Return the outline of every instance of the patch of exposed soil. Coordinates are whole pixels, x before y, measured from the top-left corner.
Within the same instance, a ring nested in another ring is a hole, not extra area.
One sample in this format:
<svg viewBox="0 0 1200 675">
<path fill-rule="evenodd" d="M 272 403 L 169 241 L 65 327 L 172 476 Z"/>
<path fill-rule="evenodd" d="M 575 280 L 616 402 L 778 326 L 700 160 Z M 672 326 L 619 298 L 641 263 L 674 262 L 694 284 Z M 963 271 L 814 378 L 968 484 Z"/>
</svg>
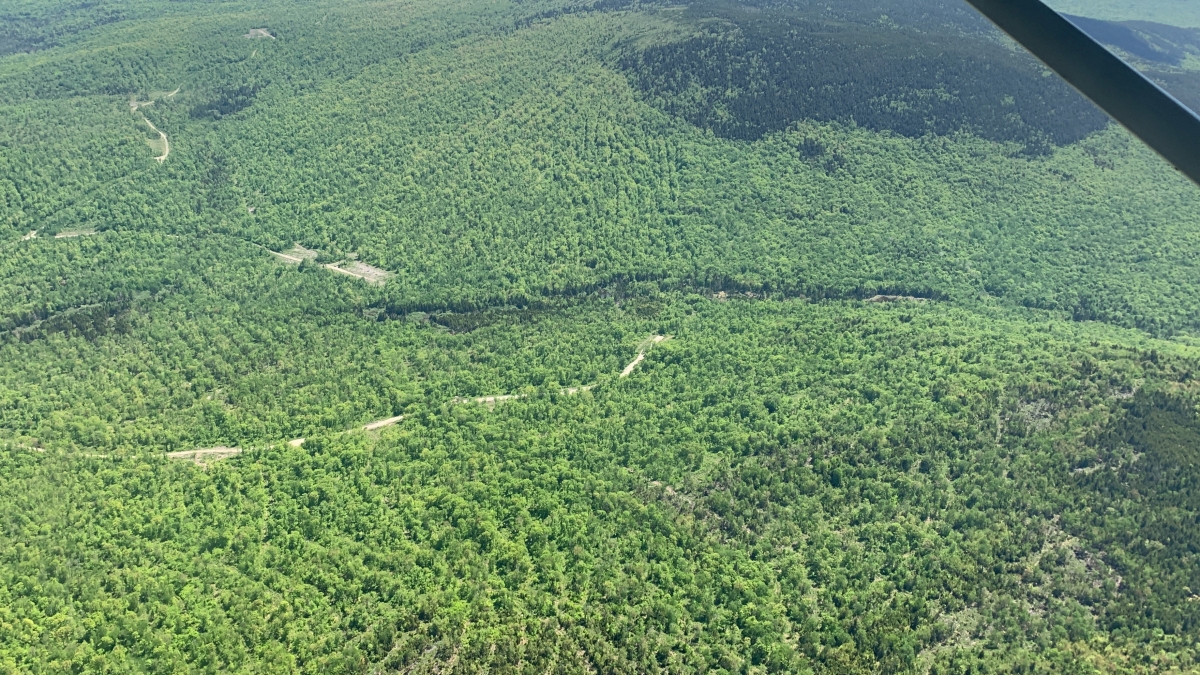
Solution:
<svg viewBox="0 0 1200 675">
<path fill-rule="evenodd" d="M 363 426 L 363 430 L 371 431 L 375 430 L 396 424 L 404 419 L 404 414 L 372 422 Z"/>
<path fill-rule="evenodd" d="M 329 264 L 324 266 L 328 269 L 361 279 L 375 285 L 383 285 L 392 275 L 391 273 L 364 263 L 360 261 L 355 260 L 336 264 Z"/>
<path fill-rule="evenodd" d="M 243 451 L 239 448 L 233 447 L 218 446 L 211 448 L 190 450 L 167 453 L 167 458 L 180 460 L 191 461 L 202 467 L 206 467 L 210 463 L 238 455 Z"/>
<path fill-rule="evenodd" d="M 318 252 L 304 247 L 297 243 L 290 250 L 283 252 L 270 251 L 271 253 L 285 262 L 293 264 L 299 264 L 306 260 L 315 260 L 318 256 Z"/>
<path fill-rule="evenodd" d="M 521 394 L 509 394 L 505 395 L 495 395 L 476 397 L 456 397 L 449 402 L 452 404 L 458 404 L 470 402 L 478 404 L 485 405 L 490 409 L 494 408 L 500 402 L 527 398 L 527 395 Z"/>
<path fill-rule="evenodd" d="M 316 250 L 304 248 L 300 243 L 295 243 L 292 249 L 285 252 L 292 256 L 307 260 L 316 260 L 319 254 Z"/>
<path fill-rule="evenodd" d="M 273 40 L 277 39 L 265 29 L 257 28 L 248 30 L 250 31 L 242 37 L 250 39 L 254 39 L 269 38 Z"/>
</svg>

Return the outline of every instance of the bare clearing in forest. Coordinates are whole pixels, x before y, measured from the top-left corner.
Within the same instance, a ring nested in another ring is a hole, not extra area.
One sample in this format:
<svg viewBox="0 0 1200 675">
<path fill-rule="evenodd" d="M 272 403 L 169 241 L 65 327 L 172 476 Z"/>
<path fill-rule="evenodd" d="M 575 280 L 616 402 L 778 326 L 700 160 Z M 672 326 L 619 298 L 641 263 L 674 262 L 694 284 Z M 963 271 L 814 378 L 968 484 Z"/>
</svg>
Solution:
<svg viewBox="0 0 1200 675">
<path fill-rule="evenodd" d="M 640 346 L 637 356 L 631 363 L 627 365 L 620 375 L 621 378 L 628 377 L 644 359 L 646 354 L 653 345 L 660 343 L 668 339 L 668 336 L 658 335 L 654 335 Z"/>
<path fill-rule="evenodd" d="M 265 29 L 257 28 L 248 30 L 250 31 L 242 37 L 251 39 L 260 38 L 269 38 L 273 40 L 277 39 Z"/>
<path fill-rule="evenodd" d="M 382 285 L 392 276 L 390 272 L 367 264 L 360 261 L 351 259 L 336 263 L 324 264 L 322 267 L 342 274 L 364 280 L 375 285 Z M 297 243 L 290 250 L 283 252 L 269 251 L 276 257 L 287 263 L 294 264 L 300 264 L 306 260 L 315 261 L 319 255 L 318 251 L 305 248 Z"/>
<path fill-rule="evenodd" d="M 301 447 L 304 443 L 306 439 L 304 438 L 299 438 L 288 441 L 288 445 L 292 447 Z"/>
<path fill-rule="evenodd" d="M 190 450 L 167 453 L 167 457 L 171 459 L 185 460 L 192 461 L 198 465 L 205 467 L 208 463 L 231 457 L 239 454 L 243 451 L 239 448 L 233 447 L 218 446 L 211 448 Z"/>
<path fill-rule="evenodd" d="M 471 399 L 475 403 L 485 404 L 490 406 L 503 401 L 519 399 L 528 397 L 527 395 L 519 394 L 510 394 L 506 395 L 497 395 L 478 397 Z"/>
<path fill-rule="evenodd" d="M 404 415 L 400 415 L 372 422 L 363 427 L 364 430 L 371 431 L 396 424 L 404 419 Z"/>
<path fill-rule="evenodd" d="M 867 302 L 878 303 L 903 301 L 920 302 L 925 302 L 927 298 L 922 298 L 911 296 L 887 295 L 876 295 L 866 300 Z"/>
<path fill-rule="evenodd" d="M 351 276 L 362 279 L 374 285 L 383 285 L 391 275 L 391 273 L 356 260 L 337 264 L 329 264 L 325 265 L 326 268 Z"/>
<path fill-rule="evenodd" d="M 308 249 L 296 242 L 291 249 L 285 253 L 301 259 L 310 260 L 316 260 L 319 254 L 317 250 Z"/>
<path fill-rule="evenodd" d="M 24 235 L 21 239 L 21 241 L 27 241 L 33 239 L 37 237 L 37 230 L 31 230 L 28 234 Z"/>
<path fill-rule="evenodd" d="M 270 251 L 271 253 L 285 262 L 293 264 L 299 264 L 306 260 L 315 260 L 318 256 L 318 252 L 314 250 L 308 249 L 297 243 L 293 247 L 293 248 L 285 252 L 280 252 Z"/>
<path fill-rule="evenodd" d="M 87 229 L 85 230 L 71 230 L 59 232 L 55 235 L 55 239 L 71 238 L 96 235 L 96 231 L 93 229 Z M 33 238 L 27 235 L 27 238 Z"/>
<path fill-rule="evenodd" d="M 450 404 L 461 404 L 470 402 L 487 406 L 489 409 L 493 409 L 500 402 L 527 398 L 528 396 L 524 394 L 507 394 L 505 395 L 495 395 L 475 397 L 456 397 L 450 400 Z"/>
</svg>

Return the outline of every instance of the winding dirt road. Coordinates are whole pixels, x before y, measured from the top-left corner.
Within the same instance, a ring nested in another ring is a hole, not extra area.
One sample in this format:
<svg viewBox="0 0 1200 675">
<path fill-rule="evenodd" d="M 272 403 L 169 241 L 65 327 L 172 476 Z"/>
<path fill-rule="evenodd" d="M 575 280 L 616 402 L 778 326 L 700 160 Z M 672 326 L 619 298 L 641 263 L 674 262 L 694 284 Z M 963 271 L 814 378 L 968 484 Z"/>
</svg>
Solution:
<svg viewBox="0 0 1200 675">
<path fill-rule="evenodd" d="M 239 448 L 219 446 L 213 448 L 189 450 L 167 453 L 168 458 L 192 461 L 205 468 L 208 463 L 240 454 L 243 451 Z M 655 345 L 668 340 L 671 336 L 653 335 L 639 346 L 637 357 L 621 372 L 620 377 L 624 378 L 630 375 L 645 358 L 647 352 Z M 485 405 L 492 409 L 499 402 L 528 398 L 528 394 L 503 394 L 468 398 L 460 397 L 452 399 L 451 403 L 460 403 L 472 402 Z M 368 423 L 360 428 L 365 431 L 373 431 L 396 424 L 405 419 L 403 414 Z M 564 395 L 573 395 L 595 389 L 596 383 L 562 388 L 559 392 Z M 274 255 L 293 263 L 301 263 L 301 258 L 278 252 L 269 251 Z M 306 438 L 297 438 L 287 442 L 290 447 L 302 447 Z"/>
<path fill-rule="evenodd" d="M 150 128 L 157 133 L 158 133 L 163 143 L 163 154 L 155 159 L 161 164 L 168 158 L 170 151 L 169 141 L 168 140 L 167 135 L 155 127 L 147 118 L 143 117 L 143 119 Z"/>
<path fill-rule="evenodd" d="M 655 335 L 640 349 L 636 358 L 629 364 L 625 368 L 620 375 L 621 378 L 628 377 L 644 359 L 647 352 L 654 344 L 658 344 L 668 339 L 667 336 L 659 335 Z"/>
</svg>

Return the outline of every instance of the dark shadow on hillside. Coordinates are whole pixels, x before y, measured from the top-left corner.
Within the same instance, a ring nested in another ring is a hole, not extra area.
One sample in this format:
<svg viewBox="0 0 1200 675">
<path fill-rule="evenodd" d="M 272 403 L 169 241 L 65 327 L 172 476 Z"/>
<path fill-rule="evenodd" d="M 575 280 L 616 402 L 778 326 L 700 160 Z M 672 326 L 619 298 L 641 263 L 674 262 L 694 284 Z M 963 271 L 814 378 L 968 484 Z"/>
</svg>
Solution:
<svg viewBox="0 0 1200 675">
<path fill-rule="evenodd" d="M 1190 57 L 1200 57 L 1200 30 L 1176 27 L 1147 21 L 1111 22 L 1069 15 L 1065 15 L 1077 26 L 1098 41 L 1115 50 L 1120 55 L 1132 61 L 1134 65 L 1185 104 L 1195 110 L 1200 111 L 1200 74 L 1183 66 Z"/>
<path fill-rule="evenodd" d="M 1008 48 L 966 15 L 953 13 L 936 1 L 916 3 L 900 14 L 902 23 L 877 10 L 894 8 L 892 3 L 858 3 L 835 10 L 810 3 L 736 5 L 716 0 L 703 0 L 689 7 L 685 18 L 695 29 L 693 36 L 680 41 L 629 50 L 618 60 L 621 68 L 650 104 L 726 138 L 753 140 L 803 119 L 842 122 L 911 137 L 967 131 L 991 140 L 1016 142 L 1032 155 L 1079 140 L 1107 125 L 1107 117 L 1062 81 L 1045 76 L 1045 68 L 1029 56 Z"/>
</svg>

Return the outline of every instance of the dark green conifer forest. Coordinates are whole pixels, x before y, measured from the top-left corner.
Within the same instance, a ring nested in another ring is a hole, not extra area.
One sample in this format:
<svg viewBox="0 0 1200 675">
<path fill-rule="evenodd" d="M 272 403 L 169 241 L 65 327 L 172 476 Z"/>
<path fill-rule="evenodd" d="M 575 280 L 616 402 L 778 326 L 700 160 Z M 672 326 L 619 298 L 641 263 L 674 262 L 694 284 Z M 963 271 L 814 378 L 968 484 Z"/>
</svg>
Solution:
<svg viewBox="0 0 1200 675">
<path fill-rule="evenodd" d="M 299 0 L 115 0 L 107 3 L 0 0 L 0 673 L 595 673 L 1026 674 L 1135 675 L 1200 673 L 1200 190 L 956 0 Z M 1178 2 L 1055 4 L 1190 106 L 1200 104 L 1200 17 Z"/>
</svg>

